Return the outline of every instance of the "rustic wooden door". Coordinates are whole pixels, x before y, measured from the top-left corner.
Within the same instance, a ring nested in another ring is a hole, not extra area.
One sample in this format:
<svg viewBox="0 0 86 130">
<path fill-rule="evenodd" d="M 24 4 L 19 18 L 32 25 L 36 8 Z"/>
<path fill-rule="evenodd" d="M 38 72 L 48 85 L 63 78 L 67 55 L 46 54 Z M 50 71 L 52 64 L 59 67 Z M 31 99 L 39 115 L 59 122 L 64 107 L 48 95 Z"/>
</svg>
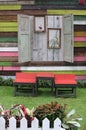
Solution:
<svg viewBox="0 0 86 130">
<path fill-rule="evenodd" d="M 69 62 L 73 62 L 73 61 L 74 57 L 73 59 L 74 55 L 74 44 L 73 39 L 74 37 L 73 33 L 74 35 L 73 30 L 74 32 L 73 23 L 73 15 L 65 15 L 63 21 L 63 27 L 64 41 L 64 52 L 63 50 L 64 54 L 63 52 L 64 60 L 64 61 Z"/>
<path fill-rule="evenodd" d="M 21 62 L 26 62 L 30 61 L 31 57 L 31 51 L 30 42 L 31 44 L 30 39 L 30 23 L 29 16 L 25 15 L 23 15 L 19 14 L 18 17 L 18 55 L 19 53 L 18 57 L 18 61 Z"/>
</svg>

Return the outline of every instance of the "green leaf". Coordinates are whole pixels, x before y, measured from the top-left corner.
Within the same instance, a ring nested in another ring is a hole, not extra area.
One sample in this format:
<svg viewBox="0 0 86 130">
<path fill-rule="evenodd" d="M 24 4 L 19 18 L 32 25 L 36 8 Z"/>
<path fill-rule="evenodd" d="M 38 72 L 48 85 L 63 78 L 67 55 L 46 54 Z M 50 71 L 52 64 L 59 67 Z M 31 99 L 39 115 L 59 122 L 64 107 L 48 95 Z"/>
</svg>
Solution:
<svg viewBox="0 0 86 130">
<path fill-rule="evenodd" d="M 72 120 L 76 121 L 80 121 L 84 119 L 81 117 L 76 117 L 78 118 L 72 119 Z"/>
<path fill-rule="evenodd" d="M 73 109 L 67 114 L 67 118 L 68 118 L 74 114 L 75 114 L 75 109 Z"/>
<path fill-rule="evenodd" d="M 62 127 L 66 129 L 70 128 L 69 127 L 69 125 L 62 123 Z"/>
<path fill-rule="evenodd" d="M 80 127 L 80 124 L 76 121 L 67 121 L 68 124 L 71 124 L 77 127 Z"/>
</svg>

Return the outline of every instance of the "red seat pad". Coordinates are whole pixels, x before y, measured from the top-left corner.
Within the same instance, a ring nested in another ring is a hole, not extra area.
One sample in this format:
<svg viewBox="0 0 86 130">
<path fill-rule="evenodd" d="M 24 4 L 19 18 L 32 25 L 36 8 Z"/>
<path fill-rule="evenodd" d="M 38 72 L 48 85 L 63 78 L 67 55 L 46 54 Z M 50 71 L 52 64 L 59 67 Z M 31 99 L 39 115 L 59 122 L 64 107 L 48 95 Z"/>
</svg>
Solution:
<svg viewBox="0 0 86 130">
<path fill-rule="evenodd" d="M 50 77 L 48 78 L 54 78 L 54 74 L 51 72 L 37 72 L 36 76 L 39 77 L 48 77 L 46 78 Z"/>
<path fill-rule="evenodd" d="M 16 74 L 16 78 L 28 78 L 33 77 L 31 78 L 36 78 L 36 73 L 32 73 L 24 72 L 17 72 Z"/>
<path fill-rule="evenodd" d="M 21 78 L 20 79 L 16 79 L 15 78 L 14 83 L 36 83 L 36 78 L 29 78 L 25 79 Z"/>
<path fill-rule="evenodd" d="M 54 75 L 55 79 L 63 79 L 61 80 L 66 79 L 75 79 L 75 75 L 73 74 L 55 74 L 55 77 Z"/>
<path fill-rule="evenodd" d="M 59 79 L 61 80 L 59 80 L 55 79 L 55 84 L 76 84 L 78 83 L 74 80 L 68 80 L 70 79 L 66 80 L 65 79 L 63 80 Z"/>
</svg>

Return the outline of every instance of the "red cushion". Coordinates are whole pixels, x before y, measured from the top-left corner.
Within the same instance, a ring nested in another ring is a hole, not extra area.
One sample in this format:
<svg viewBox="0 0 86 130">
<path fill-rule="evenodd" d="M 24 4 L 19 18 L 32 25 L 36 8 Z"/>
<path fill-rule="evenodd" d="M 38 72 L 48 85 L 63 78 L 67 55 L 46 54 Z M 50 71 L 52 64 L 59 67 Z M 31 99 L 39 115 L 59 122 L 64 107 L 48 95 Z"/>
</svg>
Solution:
<svg viewBox="0 0 86 130">
<path fill-rule="evenodd" d="M 55 76 L 55 79 L 75 79 L 75 75 L 73 74 L 55 74 L 54 78 Z"/>
<path fill-rule="evenodd" d="M 14 83 L 36 83 L 36 79 L 34 78 L 30 78 L 28 79 L 16 79 L 15 78 Z"/>
<path fill-rule="evenodd" d="M 50 77 L 48 78 L 54 78 L 54 74 L 51 72 L 37 72 L 36 76 L 39 77 L 48 77 L 46 78 Z"/>
<path fill-rule="evenodd" d="M 36 77 L 36 73 L 32 73 L 24 72 L 17 72 L 16 74 L 16 78 L 31 78 L 29 77 L 35 78 Z"/>
<path fill-rule="evenodd" d="M 67 79 L 69 80 L 55 80 L 55 84 L 77 84 L 75 80 L 71 80 Z"/>
</svg>

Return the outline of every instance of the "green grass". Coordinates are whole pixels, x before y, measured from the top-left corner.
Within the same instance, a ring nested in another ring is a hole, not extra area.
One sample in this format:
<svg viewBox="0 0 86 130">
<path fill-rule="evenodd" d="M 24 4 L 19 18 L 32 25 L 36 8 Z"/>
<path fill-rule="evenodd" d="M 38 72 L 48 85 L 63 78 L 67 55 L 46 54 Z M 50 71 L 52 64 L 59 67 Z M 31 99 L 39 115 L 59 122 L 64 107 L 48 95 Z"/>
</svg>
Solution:
<svg viewBox="0 0 86 130">
<path fill-rule="evenodd" d="M 75 109 L 76 110 L 76 114 L 81 115 L 83 119 L 83 121 L 81 121 L 81 126 L 80 130 L 86 130 L 86 89 L 84 88 L 77 88 L 77 97 L 75 98 L 55 98 L 55 96 L 49 91 L 51 90 L 45 89 L 39 89 L 39 92 L 37 97 L 27 96 L 18 96 L 14 97 L 14 88 L 12 87 L 6 87 L 0 86 L 0 103 L 4 105 L 3 106 L 6 108 L 9 108 L 11 105 L 16 104 L 21 104 L 31 109 L 33 107 L 35 107 L 42 104 L 49 103 L 52 101 L 58 101 L 56 102 L 63 104 L 61 105 L 67 104 L 67 110 L 65 111 L 69 112 L 71 109 Z"/>
</svg>

